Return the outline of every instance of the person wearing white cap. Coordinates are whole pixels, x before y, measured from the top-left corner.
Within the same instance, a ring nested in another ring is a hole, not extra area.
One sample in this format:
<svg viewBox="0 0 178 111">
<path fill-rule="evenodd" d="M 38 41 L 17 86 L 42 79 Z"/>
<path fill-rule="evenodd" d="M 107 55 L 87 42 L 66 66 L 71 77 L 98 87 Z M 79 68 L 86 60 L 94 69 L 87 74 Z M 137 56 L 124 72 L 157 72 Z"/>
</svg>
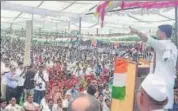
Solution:
<svg viewBox="0 0 178 111">
<path fill-rule="evenodd" d="M 153 62 L 153 69 L 151 72 L 156 75 L 162 78 L 166 83 L 168 87 L 168 103 L 165 107 L 165 109 L 171 110 L 173 108 L 174 100 L 174 89 L 176 74 L 176 64 L 178 53 L 177 47 L 175 45 L 171 40 L 172 32 L 172 26 L 170 25 L 160 25 L 161 26 L 158 26 L 157 34 L 156 32 L 157 39 L 153 39 L 152 37 L 147 36 L 147 35 L 140 32 L 138 30 L 131 27 L 130 28 L 132 34 L 135 34 L 139 36 L 143 42 L 145 42 L 154 49 L 156 53 L 155 54 Z"/>
<path fill-rule="evenodd" d="M 167 86 L 164 80 L 157 76 L 152 74 L 150 74 L 144 79 L 145 80 L 141 83 L 140 88 L 137 94 L 137 101 L 138 107 L 140 111 L 164 111 L 164 106 L 167 104 L 168 100 L 168 93 Z"/>
</svg>

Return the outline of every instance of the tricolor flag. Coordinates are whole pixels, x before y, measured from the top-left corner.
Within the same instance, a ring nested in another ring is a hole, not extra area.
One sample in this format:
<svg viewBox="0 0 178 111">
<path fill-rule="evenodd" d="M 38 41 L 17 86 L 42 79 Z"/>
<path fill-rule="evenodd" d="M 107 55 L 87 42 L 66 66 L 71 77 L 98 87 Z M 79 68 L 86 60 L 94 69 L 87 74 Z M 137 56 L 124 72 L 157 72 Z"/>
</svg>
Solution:
<svg viewBox="0 0 178 111">
<path fill-rule="evenodd" d="M 126 78 L 127 78 L 126 76 L 128 64 L 128 62 L 124 60 L 118 59 L 116 59 L 115 63 L 115 67 L 113 79 L 112 94 L 112 98 L 114 99 L 123 100 L 125 99 L 126 91 Z"/>
</svg>

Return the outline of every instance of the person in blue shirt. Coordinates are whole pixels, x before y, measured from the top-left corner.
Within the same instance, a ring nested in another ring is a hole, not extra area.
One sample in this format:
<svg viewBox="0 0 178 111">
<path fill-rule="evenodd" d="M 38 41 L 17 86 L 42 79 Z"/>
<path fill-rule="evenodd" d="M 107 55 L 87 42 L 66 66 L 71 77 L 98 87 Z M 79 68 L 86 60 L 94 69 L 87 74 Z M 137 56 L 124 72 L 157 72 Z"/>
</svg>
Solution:
<svg viewBox="0 0 178 111">
<path fill-rule="evenodd" d="M 9 101 L 12 97 L 16 97 L 16 95 L 17 89 L 16 91 L 17 86 L 18 78 L 17 74 L 15 74 L 15 70 L 16 70 L 14 66 L 11 66 L 10 68 L 10 72 L 6 73 L 6 76 L 5 74 L 7 83 L 6 88 L 6 99 Z"/>
<path fill-rule="evenodd" d="M 97 77 L 99 76 L 102 71 L 101 65 L 100 65 L 98 61 L 97 63 L 94 67 L 95 73 Z"/>
<path fill-rule="evenodd" d="M 77 91 L 75 84 L 70 91 L 71 91 L 72 98 L 76 98 L 79 94 L 78 89 Z"/>
<path fill-rule="evenodd" d="M 174 101 L 173 110 L 171 111 L 178 111 L 178 89 L 177 85 L 175 89 L 174 92 L 175 90 L 174 97 Z M 176 81 L 176 83 L 177 83 L 177 82 Z"/>
</svg>

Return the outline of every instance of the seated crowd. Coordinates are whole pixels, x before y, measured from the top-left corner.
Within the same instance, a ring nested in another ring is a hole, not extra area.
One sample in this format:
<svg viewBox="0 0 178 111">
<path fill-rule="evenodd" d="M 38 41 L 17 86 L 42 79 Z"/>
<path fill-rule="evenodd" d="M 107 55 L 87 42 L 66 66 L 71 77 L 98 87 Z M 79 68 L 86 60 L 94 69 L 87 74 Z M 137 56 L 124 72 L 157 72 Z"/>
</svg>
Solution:
<svg viewBox="0 0 178 111">
<path fill-rule="evenodd" d="M 24 46 L 24 43 L 18 40 L 16 41 L 8 41 L 2 42 L 3 50 L 1 62 L 1 99 L 0 104 L 1 111 L 78 111 L 80 110 L 76 108 L 84 109 L 80 111 L 107 111 L 111 111 L 111 88 L 113 73 L 114 68 L 112 63 L 115 57 L 115 52 L 97 52 L 89 50 L 80 50 L 76 48 L 67 48 L 55 46 L 37 46 L 33 45 L 31 51 L 31 65 L 27 65 L 23 64 L 23 56 L 24 56 L 22 47 Z M 175 87 L 175 109 L 178 103 L 177 87 Z M 87 109 L 86 107 L 90 107 L 90 110 Z M 83 107 L 89 103 L 91 103 L 87 106 Z M 110 49 L 110 45 L 109 48 L 107 46 L 106 48 Z"/>
</svg>

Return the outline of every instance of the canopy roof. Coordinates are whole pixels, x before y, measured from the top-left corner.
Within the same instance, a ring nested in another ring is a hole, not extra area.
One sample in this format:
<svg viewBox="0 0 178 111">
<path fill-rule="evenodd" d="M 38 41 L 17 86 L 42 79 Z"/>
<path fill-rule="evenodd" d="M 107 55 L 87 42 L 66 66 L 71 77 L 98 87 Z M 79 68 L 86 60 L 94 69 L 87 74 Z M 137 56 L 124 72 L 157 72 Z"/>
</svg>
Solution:
<svg viewBox="0 0 178 111">
<path fill-rule="evenodd" d="M 21 30 L 23 27 L 25 30 L 25 20 L 33 20 L 34 29 L 38 30 L 40 27 L 42 30 L 53 31 L 64 31 L 79 30 L 79 18 L 82 17 L 82 34 L 96 34 L 96 29 L 99 28 L 99 33 L 109 33 L 128 32 L 128 26 L 133 26 L 146 32 L 149 32 L 150 30 L 154 31 L 158 25 L 163 24 L 169 24 L 173 25 L 175 21 L 174 19 L 175 15 L 175 7 L 170 8 L 154 9 L 147 10 L 138 8 L 136 9 L 120 11 L 116 11 L 108 12 L 105 17 L 104 28 L 100 29 L 100 24 L 97 17 L 94 16 L 94 14 L 96 7 L 101 1 L 1 1 L 1 16 L 2 28 L 6 29 L 10 27 L 10 23 L 13 29 L 17 29 Z M 115 10 L 120 9 L 120 6 L 118 6 Z"/>
</svg>

